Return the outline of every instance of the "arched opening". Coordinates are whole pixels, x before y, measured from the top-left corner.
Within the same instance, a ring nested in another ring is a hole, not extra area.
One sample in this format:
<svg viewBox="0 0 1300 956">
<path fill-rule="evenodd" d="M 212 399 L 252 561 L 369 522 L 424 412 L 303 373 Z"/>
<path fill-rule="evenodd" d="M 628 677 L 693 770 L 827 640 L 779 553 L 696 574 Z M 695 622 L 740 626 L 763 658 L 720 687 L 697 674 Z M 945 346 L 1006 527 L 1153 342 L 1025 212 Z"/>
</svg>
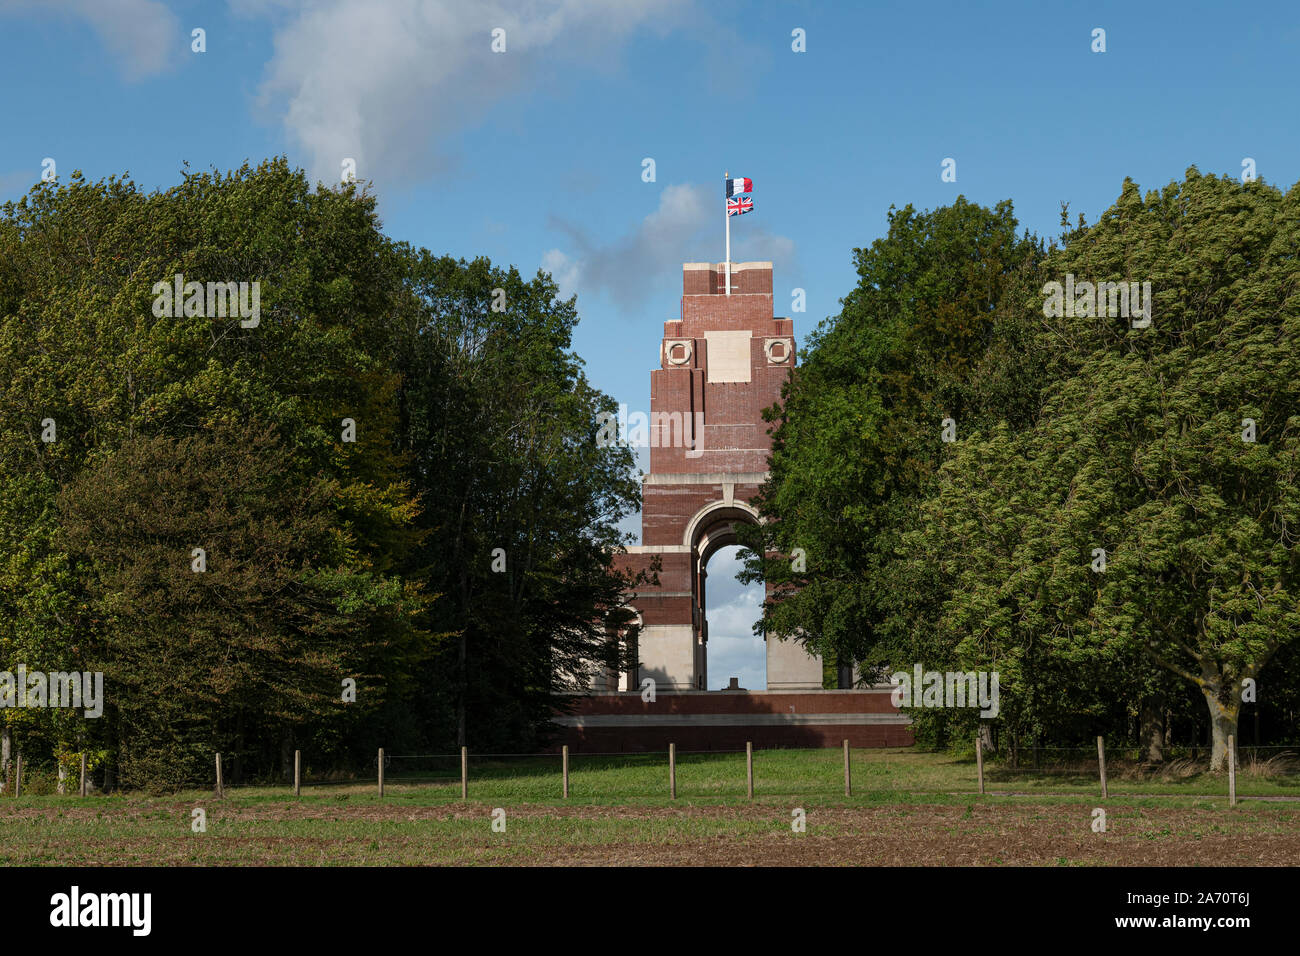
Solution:
<svg viewBox="0 0 1300 956">
<path fill-rule="evenodd" d="M 637 690 L 640 682 L 639 657 L 639 637 L 643 624 L 643 617 L 636 608 L 625 604 L 607 617 L 605 624 L 605 654 L 603 659 L 592 663 L 588 686 L 589 690 L 608 692 Z"/>
<path fill-rule="evenodd" d="M 720 501 L 708 506 L 697 513 L 686 529 L 685 542 L 690 548 L 694 575 L 694 597 L 695 669 L 697 689 L 719 690 L 728 688 L 732 677 L 737 679 L 737 686 L 750 690 L 762 690 L 767 688 L 767 659 L 765 642 L 753 635 L 752 626 L 760 617 L 766 588 L 761 584 L 743 585 L 736 577 L 741 564 L 736 527 L 743 523 L 757 523 L 758 515 L 749 505 L 736 501 Z"/>
<path fill-rule="evenodd" d="M 741 557 L 745 550 L 734 544 L 719 547 L 704 563 L 702 579 L 704 615 L 707 639 L 704 646 L 708 690 L 726 690 L 733 677 L 741 689 L 762 690 L 766 688 L 767 662 L 765 641 L 753 633 L 753 625 L 761 618 L 765 589 L 762 583 L 743 584 L 736 578 L 743 565 Z M 705 578 L 708 586 L 703 588 Z"/>
</svg>

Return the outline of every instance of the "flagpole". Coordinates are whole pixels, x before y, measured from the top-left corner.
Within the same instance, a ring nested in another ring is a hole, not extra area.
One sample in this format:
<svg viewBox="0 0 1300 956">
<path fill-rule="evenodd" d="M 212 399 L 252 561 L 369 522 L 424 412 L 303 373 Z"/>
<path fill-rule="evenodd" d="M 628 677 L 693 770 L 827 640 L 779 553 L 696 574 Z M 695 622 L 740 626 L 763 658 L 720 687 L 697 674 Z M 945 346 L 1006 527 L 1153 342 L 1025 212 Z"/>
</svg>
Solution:
<svg viewBox="0 0 1300 956">
<path fill-rule="evenodd" d="M 724 215 L 726 235 L 726 250 L 725 259 L 726 281 L 726 295 L 730 296 L 730 216 L 724 189 Z M 724 185 L 729 175 L 729 171 L 724 171 Z"/>
</svg>

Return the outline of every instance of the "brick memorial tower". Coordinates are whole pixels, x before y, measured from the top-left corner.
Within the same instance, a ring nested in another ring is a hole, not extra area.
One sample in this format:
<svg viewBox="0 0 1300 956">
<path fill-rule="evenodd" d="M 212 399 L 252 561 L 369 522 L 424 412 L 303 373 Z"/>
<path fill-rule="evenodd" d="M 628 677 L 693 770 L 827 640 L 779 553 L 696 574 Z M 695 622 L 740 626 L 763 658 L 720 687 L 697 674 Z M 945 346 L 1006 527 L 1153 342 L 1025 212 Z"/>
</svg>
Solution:
<svg viewBox="0 0 1300 956">
<path fill-rule="evenodd" d="M 658 368 L 651 371 L 650 472 L 643 476 L 642 542 L 620 558 L 623 567 L 646 570 L 659 558 L 658 586 L 644 586 L 628 598 L 639 625 L 636 652 L 638 670 L 598 674 L 572 714 L 557 719 L 567 729 L 564 740 L 576 749 L 640 750 L 661 748 L 670 739 L 687 748 L 720 749 L 751 741 L 766 746 L 832 746 L 847 738 L 859 746 L 910 745 L 910 727 L 890 702 L 888 688 L 823 691 L 823 663 L 796 641 L 766 640 L 766 691 L 708 691 L 708 625 L 705 615 L 706 567 L 714 552 L 737 541 L 736 526 L 760 517 L 750 502 L 766 477 L 771 443 L 761 410 L 780 401 L 781 389 L 796 363 L 793 321 L 774 315 L 773 270 L 771 262 L 732 263 L 729 295 L 725 263 L 684 263 L 681 317 L 665 321 Z M 654 681 L 656 702 L 643 701 L 639 690 L 646 677 Z"/>
<path fill-rule="evenodd" d="M 641 617 L 639 678 L 651 677 L 664 691 L 703 690 L 707 687 L 708 624 L 705 617 L 706 567 L 713 553 L 736 542 L 735 524 L 757 521 L 757 512 L 749 503 L 766 476 L 770 440 L 761 410 L 776 403 L 796 360 L 792 319 L 774 317 L 772 264 L 768 262 L 733 263 L 730 295 L 725 294 L 725 264 L 684 263 L 681 318 L 666 321 L 659 355 L 660 367 L 651 372 L 650 471 L 643 479 L 642 545 L 628 549 L 627 565 L 647 568 L 653 555 L 661 560 L 660 587 L 641 589 L 634 604 Z M 823 664 L 796 643 L 767 641 L 767 689 L 821 689 Z"/>
</svg>

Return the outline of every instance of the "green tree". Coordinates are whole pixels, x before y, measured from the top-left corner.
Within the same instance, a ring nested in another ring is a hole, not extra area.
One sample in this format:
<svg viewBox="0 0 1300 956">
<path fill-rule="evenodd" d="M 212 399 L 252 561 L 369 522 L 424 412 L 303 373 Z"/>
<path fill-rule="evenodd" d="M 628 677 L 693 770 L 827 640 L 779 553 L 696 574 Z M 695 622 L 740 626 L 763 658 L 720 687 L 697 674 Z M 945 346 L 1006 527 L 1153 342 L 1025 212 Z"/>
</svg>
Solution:
<svg viewBox="0 0 1300 956">
<path fill-rule="evenodd" d="M 555 705 L 552 692 L 576 687 L 608 652 L 607 628 L 623 625 L 628 613 L 620 608 L 629 580 L 612 565 L 622 539 L 616 525 L 637 503 L 630 449 L 597 446 L 597 413 L 616 410 L 612 399 L 591 387 L 569 345 L 577 317 L 573 299 L 561 301 L 551 277 L 541 274 L 526 283 L 515 270 L 493 267 L 485 258 L 467 262 L 408 251 L 407 282 L 412 295 L 402 352 L 404 444 L 412 463 L 413 485 L 421 491 L 421 524 L 428 534 L 411 573 L 444 598 L 433 607 L 427 629 L 454 633 L 435 670 L 453 688 L 456 743 L 478 747 L 532 746 L 543 740 Z"/>
<path fill-rule="evenodd" d="M 1023 330 L 1008 325 L 998 308 L 1010 289 L 1025 287 L 1043 250 L 1037 240 L 1016 235 L 1017 224 L 1009 201 L 989 210 L 960 198 L 951 206 L 919 214 L 911 206 L 891 211 L 888 236 L 853 252 L 860 282 L 843 300 L 840 315 L 823 322 L 811 336 L 779 406 L 765 416 L 774 423 L 770 476 L 757 503 L 770 524 L 741 532 L 753 552 L 806 552 L 806 572 L 795 572 L 788 558 L 749 562 L 747 580 L 768 579 L 778 590 L 765 606 L 760 628 L 771 636 L 800 639 L 823 656 L 878 664 L 893 656 L 882 628 L 890 595 L 884 576 L 899 539 L 944 455 L 944 421 L 950 420 L 960 436 L 1001 415 L 1027 419 L 1036 408 L 1037 354 L 1017 348 Z"/>
<path fill-rule="evenodd" d="M 15 614 L 4 628 L 5 653 L 62 662 L 85 644 L 84 635 L 63 633 L 67 607 L 82 601 L 96 575 L 113 570 L 73 562 L 55 528 L 55 498 L 105 467 L 136 439 L 179 439 L 259 423 L 270 426 L 288 457 L 284 492 L 290 496 L 320 478 L 336 483 L 329 500 L 331 529 L 340 547 L 330 552 L 331 569 L 355 585 L 359 609 L 372 589 L 406 592 L 403 606 L 415 613 L 418 595 L 395 575 L 414 536 L 414 503 L 396 446 L 397 383 L 392 318 L 401 297 L 400 272 L 375 218 L 373 197 L 346 190 L 311 189 L 302 174 L 276 159 L 224 175 L 189 173 L 174 189 L 146 194 L 125 178 L 89 184 L 77 173 L 64 185 L 42 183 L 0 215 L 0 485 L 14 491 L 25 515 L 39 517 L 19 533 L 0 537 L 0 602 Z M 155 288 L 169 286 L 178 273 L 188 282 L 246 282 L 260 289 L 260 320 L 241 324 L 240 317 L 181 307 L 161 309 Z M 408 623 L 391 616 L 385 672 L 391 682 L 408 681 L 419 654 L 412 654 Z M 99 634 L 106 643 L 130 642 L 130 634 Z M 158 737 L 128 742 L 145 749 L 163 745 Z M 344 441 L 344 418 L 354 422 L 356 441 Z M 250 739 L 267 729 L 249 726 Z"/>
<path fill-rule="evenodd" d="M 296 732 L 342 713 L 341 678 L 352 677 L 358 684 L 357 708 L 372 711 L 383 696 L 384 647 L 403 617 L 403 583 L 349 565 L 349 541 L 333 521 L 339 482 L 320 478 L 301 486 L 294 476 L 292 455 L 269 429 L 254 427 L 216 430 L 182 439 L 132 438 L 76 478 L 59 497 L 69 552 L 87 565 L 85 614 L 79 630 L 93 647 L 91 665 L 104 673 L 113 706 L 107 718 L 120 734 L 119 766 L 125 779 L 147 785 L 178 785 L 204 777 L 212 750 L 241 753 L 258 734 L 291 743 Z"/>
<path fill-rule="evenodd" d="M 1094 226 L 1069 227 L 1046 257 L 1032 240 L 1015 241 L 1009 206 L 996 215 L 962 204 L 919 217 L 907 210 L 891 218 L 890 236 L 857 253 L 861 280 L 839 315 L 812 337 L 807 358 L 776 411 L 771 481 L 764 492 L 767 548 L 808 551 L 808 574 L 792 576 L 787 562 L 767 561 L 768 576 L 802 588 L 771 601 L 763 623 L 772 633 L 800 634 L 820 650 L 883 665 L 924 659 L 927 667 L 999 670 L 1003 689 L 1000 720 L 1014 752 L 1018 741 L 1145 724 L 1142 740 L 1151 743 L 1154 715 L 1190 681 L 1209 710 L 1215 768 L 1223 766 L 1227 736 L 1235 733 L 1243 686 L 1275 658 L 1289 660 L 1297 636 L 1296 465 L 1300 377 L 1296 301 L 1297 192 L 1203 176 L 1191 168 L 1184 181 L 1143 198 L 1131 181 Z M 1050 281 L 1080 283 L 1149 282 L 1153 297 L 1151 326 L 1103 307 L 1049 308 Z M 918 733 L 937 740 L 970 730 L 972 714 L 917 712 Z M 954 419 L 957 441 L 940 443 L 939 418 Z"/>
<path fill-rule="evenodd" d="M 1194 683 L 1205 699 L 1213 733 L 1212 767 L 1223 767 L 1227 736 L 1236 734 L 1244 680 L 1254 680 L 1274 655 L 1300 635 L 1300 557 L 1293 532 L 1300 515 L 1296 481 L 1300 450 L 1300 341 L 1297 247 L 1300 191 L 1201 175 L 1192 167 L 1184 180 L 1141 198 L 1132 182 L 1092 230 L 1063 249 L 1052 267 L 1088 277 L 1150 281 L 1155 301 L 1151 328 L 1135 329 L 1121 319 L 1081 316 L 1056 319 L 1050 331 L 1063 368 L 1077 370 L 1057 389 L 1032 438 L 1047 453 L 1058 453 L 1056 520 L 1096 547 L 1110 547 L 1106 574 L 1086 587 L 1097 591 L 1088 615 L 1093 627 L 1115 640 L 1137 642 L 1160 666 Z M 1068 508 L 1058 494 L 1069 488 Z"/>
<path fill-rule="evenodd" d="M 1184 181 L 1142 198 L 1131 181 L 1095 226 L 1077 232 L 1042 265 L 1040 294 L 1021 301 L 1022 314 L 1039 322 L 1049 383 L 1033 427 L 977 430 L 954 447 L 893 565 L 897 633 L 964 668 L 997 668 L 1008 691 L 1003 716 L 1013 733 L 1062 732 L 1081 717 L 1099 722 L 1143 713 L 1145 703 L 1177 693 L 1158 668 L 1195 684 L 1210 714 L 1213 768 L 1223 768 L 1227 736 L 1235 734 L 1243 687 L 1300 634 L 1297 604 L 1296 491 L 1300 356 L 1296 338 L 1296 193 L 1200 175 L 1192 168 Z M 1082 306 L 1070 314 L 1045 307 L 1048 283 L 1068 276 L 1079 282 L 1151 282 L 1152 324 Z M 938 616 L 911 588 L 944 580 Z"/>
</svg>

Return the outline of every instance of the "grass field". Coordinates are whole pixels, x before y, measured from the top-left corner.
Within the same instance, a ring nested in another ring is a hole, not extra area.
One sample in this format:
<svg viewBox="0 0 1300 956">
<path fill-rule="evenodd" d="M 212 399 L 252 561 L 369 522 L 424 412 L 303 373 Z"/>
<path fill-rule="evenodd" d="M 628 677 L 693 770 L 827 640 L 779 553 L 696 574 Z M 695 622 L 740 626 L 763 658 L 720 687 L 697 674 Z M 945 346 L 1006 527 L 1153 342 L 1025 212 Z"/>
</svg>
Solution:
<svg viewBox="0 0 1300 956">
<path fill-rule="evenodd" d="M 570 799 L 562 799 L 558 757 L 471 761 L 470 800 L 461 801 L 458 768 L 425 766 L 419 779 L 396 772 L 402 760 L 391 762 L 382 801 L 373 782 L 307 786 L 300 799 L 284 788 L 231 788 L 221 800 L 206 790 L 163 796 L 128 794 L 87 797 L 37 795 L 0 799 L 0 865 L 403 865 L 420 864 L 995 865 L 1300 865 L 1300 803 L 1277 798 L 1300 795 L 1300 778 L 1293 774 L 1239 775 L 1238 794 L 1273 797 L 1229 807 L 1221 775 L 1126 780 L 1123 766 L 1110 775 L 1110 797 L 1101 800 L 1094 770 L 1016 771 L 985 767 L 989 795 L 973 795 L 973 765 L 950 756 L 907 750 L 854 752 L 852 797 L 844 797 L 840 751 L 763 751 L 755 756 L 756 799 L 746 798 L 744 754 L 680 755 L 677 800 L 669 800 L 663 757 L 572 757 Z M 196 807 L 206 812 L 206 832 L 194 833 L 191 824 Z M 790 826 L 796 807 L 806 813 L 806 832 L 796 833 Z M 1094 809 L 1106 809 L 1106 833 L 1093 832 Z M 493 831 L 493 810 L 504 810 L 505 832 Z"/>
</svg>

